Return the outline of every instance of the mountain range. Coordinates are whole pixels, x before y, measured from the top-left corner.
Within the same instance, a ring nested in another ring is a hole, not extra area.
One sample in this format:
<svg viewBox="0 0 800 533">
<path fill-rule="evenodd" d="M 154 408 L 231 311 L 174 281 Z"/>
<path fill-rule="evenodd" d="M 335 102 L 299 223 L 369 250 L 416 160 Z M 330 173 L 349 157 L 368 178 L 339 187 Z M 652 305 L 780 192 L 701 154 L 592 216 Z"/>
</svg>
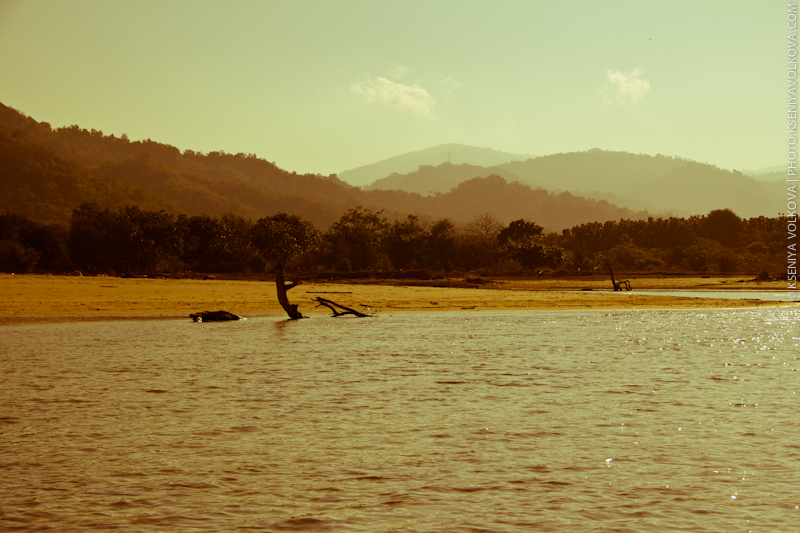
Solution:
<svg viewBox="0 0 800 533">
<path fill-rule="evenodd" d="M 427 195 L 444 193 L 471 177 L 495 175 L 531 186 L 557 192 L 566 191 L 588 198 L 607 201 L 620 207 L 662 215 L 685 216 L 707 214 L 710 210 L 729 208 L 742 217 L 777 216 L 785 196 L 784 183 L 762 178 L 757 179 L 737 171 L 724 170 L 714 166 L 676 157 L 615 152 L 593 149 L 585 152 L 562 153 L 520 160 L 514 160 L 490 166 L 444 163 L 435 166 L 420 164 L 416 170 L 403 174 L 395 172 L 364 187 L 367 190 L 399 190 Z"/>
<path fill-rule="evenodd" d="M 67 222 L 74 208 L 89 201 L 110 208 L 134 204 L 144 209 L 165 210 L 173 213 L 217 215 L 230 212 L 253 219 L 285 211 L 305 218 L 324 230 L 347 210 L 360 205 L 396 220 L 411 214 L 426 220 L 450 218 L 457 222 L 468 222 L 472 216 L 490 212 L 504 224 L 522 217 L 555 231 L 588 222 L 672 215 L 680 216 L 705 214 L 714 209 L 730 208 L 742 217 L 777 216 L 785 197 L 785 183 L 763 179 L 780 170 L 762 168 L 759 178 L 676 157 L 593 150 L 536 157 L 453 144 L 405 154 L 336 175 L 296 174 L 253 154 L 199 153 L 152 141 L 133 141 L 74 126 L 54 129 L 0 103 L 0 212 L 13 211 L 43 222 Z M 389 172 L 360 188 L 341 179 L 364 180 Z"/>
</svg>

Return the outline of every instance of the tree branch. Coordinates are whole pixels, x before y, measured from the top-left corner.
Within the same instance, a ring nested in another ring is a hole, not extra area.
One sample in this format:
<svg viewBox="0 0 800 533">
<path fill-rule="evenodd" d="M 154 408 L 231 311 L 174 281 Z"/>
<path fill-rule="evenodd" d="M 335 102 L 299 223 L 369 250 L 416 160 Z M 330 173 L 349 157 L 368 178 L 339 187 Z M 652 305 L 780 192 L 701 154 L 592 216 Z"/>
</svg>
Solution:
<svg viewBox="0 0 800 533">
<path fill-rule="evenodd" d="M 318 302 L 317 307 L 324 306 L 330 309 L 335 317 L 351 314 L 357 317 L 367 317 L 372 316 L 355 310 L 332 301 L 319 297 L 313 299 Z M 337 310 L 337 308 L 341 309 L 342 311 Z"/>
</svg>

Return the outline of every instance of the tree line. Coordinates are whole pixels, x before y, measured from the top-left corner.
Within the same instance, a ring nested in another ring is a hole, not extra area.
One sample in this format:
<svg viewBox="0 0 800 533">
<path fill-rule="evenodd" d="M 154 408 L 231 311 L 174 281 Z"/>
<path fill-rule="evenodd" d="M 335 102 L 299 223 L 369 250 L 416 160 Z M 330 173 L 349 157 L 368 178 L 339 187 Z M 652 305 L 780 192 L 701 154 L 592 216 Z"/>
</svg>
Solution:
<svg viewBox="0 0 800 533">
<path fill-rule="evenodd" d="M 457 224 L 450 219 L 424 220 L 412 215 L 391 222 L 382 213 L 359 207 L 348 210 L 324 232 L 299 216 L 283 213 L 254 220 L 233 214 L 188 216 L 130 206 L 105 210 L 94 204 L 85 204 L 74 210 L 69 224 L 43 224 L 11 211 L 0 215 L 0 272 L 80 272 L 134 275 L 186 271 L 213 273 L 265 272 L 280 264 L 302 272 L 422 270 L 445 272 L 477 272 L 500 275 L 517 275 L 555 271 L 581 272 L 604 271 L 608 264 L 620 271 L 781 272 L 785 254 L 785 217 L 742 219 L 727 209 L 687 218 L 655 218 L 583 224 L 553 234 L 534 222 L 520 219 L 504 225 L 490 214 L 475 215 L 467 224 Z"/>
</svg>

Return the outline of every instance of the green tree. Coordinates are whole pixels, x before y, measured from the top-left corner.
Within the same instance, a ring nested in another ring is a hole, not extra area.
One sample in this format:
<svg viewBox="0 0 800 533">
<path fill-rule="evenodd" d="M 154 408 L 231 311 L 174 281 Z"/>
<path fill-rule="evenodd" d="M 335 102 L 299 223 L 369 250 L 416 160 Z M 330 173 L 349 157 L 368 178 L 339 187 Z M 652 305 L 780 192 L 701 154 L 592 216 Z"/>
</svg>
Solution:
<svg viewBox="0 0 800 533">
<path fill-rule="evenodd" d="M 499 245 L 504 247 L 511 246 L 523 246 L 537 241 L 543 235 L 543 228 L 537 224 L 520 219 L 511 222 L 508 227 L 502 229 L 498 234 L 498 241 Z"/>
<path fill-rule="evenodd" d="M 543 228 L 537 224 L 520 219 L 511 222 L 508 227 L 500 231 L 497 238 L 498 243 L 505 254 L 527 268 L 538 268 L 544 266 L 553 266 L 564 259 L 564 250 L 559 246 L 545 243 Z"/>
<path fill-rule="evenodd" d="M 386 219 L 380 216 L 383 211 L 373 212 L 360 206 L 349 210 L 325 233 L 325 239 L 330 245 L 331 256 L 328 261 L 333 264 L 342 260 L 346 260 L 354 270 L 366 270 L 379 263 L 384 235 L 389 225 Z"/>
<path fill-rule="evenodd" d="M 68 226 L 59 224 L 41 224 L 19 214 L 11 212 L 0 215 L 0 240 L 6 240 L 14 242 L 26 248 L 34 250 L 38 255 L 38 259 L 34 267 L 38 270 L 53 272 L 61 272 L 66 271 L 70 268 L 67 244 L 69 230 Z"/>
<path fill-rule="evenodd" d="M 116 245 L 111 239 L 109 229 L 113 227 L 115 223 L 114 217 L 108 209 L 102 211 L 97 204 L 84 204 L 73 211 L 68 242 L 70 256 L 75 266 L 81 270 L 88 271 L 109 271 L 114 263 L 113 256 Z"/>
<path fill-rule="evenodd" d="M 410 269 L 421 264 L 427 233 L 424 228 L 420 225 L 417 217 L 409 214 L 405 221 L 396 221 L 387 229 L 384 241 L 386 252 L 393 266 L 400 269 Z"/>
<path fill-rule="evenodd" d="M 715 240 L 727 246 L 736 246 L 740 239 L 740 235 L 745 228 L 743 221 L 730 209 L 712 210 L 700 223 L 699 236 Z"/>
<path fill-rule="evenodd" d="M 423 248 L 423 261 L 426 267 L 441 270 L 449 271 L 455 268 L 457 260 L 457 253 L 460 235 L 458 228 L 448 219 L 442 219 L 431 224 Z"/>
<path fill-rule="evenodd" d="M 32 270 L 39 259 L 40 255 L 37 251 L 32 248 L 11 240 L 5 239 L 0 239 L 0 272 L 13 273 L 26 273 Z"/>
<path fill-rule="evenodd" d="M 248 272 L 255 266 L 258 255 L 258 247 L 253 238 L 253 224 L 250 219 L 231 213 L 227 213 L 220 216 L 221 241 L 223 245 L 224 271 L 235 272 Z M 260 263 L 261 269 L 264 263 Z"/>
<path fill-rule="evenodd" d="M 314 251 L 318 245 L 320 238 L 320 234 L 311 223 L 298 216 L 281 212 L 275 215 L 258 219 L 253 228 L 253 241 L 264 259 L 275 264 L 285 264 L 290 260 L 305 253 Z"/>
<path fill-rule="evenodd" d="M 179 215 L 177 223 L 183 238 L 183 243 L 181 259 L 191 270 L 200 271 L 214 271 L 222 253 L 223 246 L 221 242 L 222 227 L 217 219 L 206 214 L 202 215 L 194 216 Z"/>
<path fill-rule="evenodd" d="M 115 254 L 112 260 L 112 267 L 116 270 L 125 272 L 142 273 L 168 269 L 180 256 L 182 244 L 182 237 L 176 226 L 173 216 L 163 211 L 143 211 L 137 206 L 129 206 L 116 213 L 114 223 L 111 228 L 110 240 L 113 241 Z"/>
</svg>

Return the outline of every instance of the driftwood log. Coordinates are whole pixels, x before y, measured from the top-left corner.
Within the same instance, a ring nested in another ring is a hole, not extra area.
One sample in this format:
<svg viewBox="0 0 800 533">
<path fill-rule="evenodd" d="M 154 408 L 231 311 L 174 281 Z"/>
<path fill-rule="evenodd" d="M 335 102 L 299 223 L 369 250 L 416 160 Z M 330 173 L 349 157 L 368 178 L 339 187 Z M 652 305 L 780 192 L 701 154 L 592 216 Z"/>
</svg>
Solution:
<svg viewBox="0 0 800 533">
<path fill-rule="evenodd" d="M 313 299 L 318 303 L 317 307 L 324 306 L 330 309 L 335 317 L 347 315 L 352 315 L 358 317 L 368 317 L 373 315 L 363 313 L 329 300 L 319 297 Z"/>
<path fill-rule="evenodd" d="M 218 311 L 204 311 L 188 315 L 196 322 L 228 321 L 240 320 L 244 318 L 242 317 L 223 310 Z"/>
<path fill-rule="evenodd" d="M 277 294 L 279 302 L 288 315 L 293 320 L 307 318 L 299 312 L 297 304 L 291 304 L 288 299 L 287 291 L 302 283 L 299 281 L 294 281 L 290 283 L 286 283 L 284 277 L 284 270 L 282 264 L 278 264 L 276 268 L 275 278 Z"/>
</svg>

